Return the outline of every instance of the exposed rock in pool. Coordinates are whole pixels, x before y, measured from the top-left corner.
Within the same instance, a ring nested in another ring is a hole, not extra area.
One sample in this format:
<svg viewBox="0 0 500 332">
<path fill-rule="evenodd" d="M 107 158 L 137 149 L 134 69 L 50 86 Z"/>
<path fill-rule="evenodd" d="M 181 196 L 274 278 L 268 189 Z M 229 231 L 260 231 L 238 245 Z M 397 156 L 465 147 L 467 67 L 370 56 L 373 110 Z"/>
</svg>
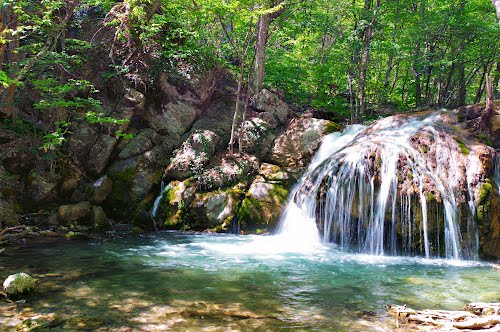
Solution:
<svg viewBox="0 0 500 332">
<path fill-rule="evenodd" d="M 4 292 L 9 296 L 17 296 L 29 293 L 35 290 L 35 280 L 29 275 L 23 272 L 11 275 L 6 278 L 3 284 Z"/>
</svg>

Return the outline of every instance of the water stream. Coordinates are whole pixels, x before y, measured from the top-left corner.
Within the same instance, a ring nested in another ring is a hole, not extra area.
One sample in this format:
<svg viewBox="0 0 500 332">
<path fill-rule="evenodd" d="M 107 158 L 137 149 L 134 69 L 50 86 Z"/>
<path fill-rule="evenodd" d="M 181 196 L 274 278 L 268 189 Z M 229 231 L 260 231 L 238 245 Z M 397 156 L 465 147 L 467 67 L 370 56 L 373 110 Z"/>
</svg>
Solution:
<svg viewBox="0 0 500 332">
<path fill-rule="evenodd" d="M 0 302 L 0 331 L 12 331 L 15 324 L 30 317 L 57 317 L 56 322 L 48 331 L 74 331 L 81 330 L 104 331 L 252 331 L 390 331 L 394 329 L 394 320 L 386 315 L 384 305 L 393 303 L 404 304 L 415 308 L 458 309 L 470 301 L 500 301 L 500 273 L 486 263 L 403 257 L 376 256 L 346 253 L 332 243 L 305 247 L 284 237 L 193 234 L 167 232 L 144 236 L 93 242 L 65 241 L 27 245 L 9 248 L 0 258 L 0 277 L 4 277 L 13 271 L 25 271 L 37 279 L 38 296 L 21 303 Z"/>
<path fill-rule="evenodd" d="M 478 241 L 472 183 L 480 162 L 464 155 L 453 140 L 446 141 L 434 126 L 440 117 L 439 113 L 407 117 L 391 117 L 380 120 L 368 127 L 354 126 L 347 129 L 341 134 L 332 134 L 324 140 L 318 153 L 300 182 L 293 191 L 289 205 L 280 226 L 280 233 L 307 233 L 307 239 L 314 241 L 320 236 L 323 242 L 335 242 L 341 250 L 377 255 L 387 254 L 432 257 L 444 257 L 450 259 L 478 259 Z M 419 151 L 412 143 L 412 139 L 420 130 L 425 130 L 426 135 L 431 138 L 435 156 L 435 164 L 431 163 L 432 158 L 424 155 L 427 151 Z M 467 228 L 460 224 L 461 212 L 458 208 L 459 185 L 465 181 L 468 187 Z M 434 195 L 425 191 L 426 186 L 431 188 L 430 183 L 439 197 L 440 203 L 432 205 L 429 199 L 435 200 Z M 320 234 L 310 235 L 317 224 Z M 467 165 L 466 180 L 462 174 L 463 165 Z"/>
</svg>

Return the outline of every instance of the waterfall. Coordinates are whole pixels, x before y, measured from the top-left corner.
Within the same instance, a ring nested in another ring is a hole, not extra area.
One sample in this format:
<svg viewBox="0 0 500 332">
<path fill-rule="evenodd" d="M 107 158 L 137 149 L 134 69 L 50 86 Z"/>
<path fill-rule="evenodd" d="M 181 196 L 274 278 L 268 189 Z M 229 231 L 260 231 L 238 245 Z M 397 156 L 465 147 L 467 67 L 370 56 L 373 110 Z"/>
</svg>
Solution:
<svg viewBox="0 0 500 332">
<path fill-rule="evenodd" d="M 500 192 L 500 152 L 498 152 L 497 151 L 494 165 L 494 176 L 493 178 L 495 183 L 496 183 L 498 191 Z"/>
<path fill-rule="evenodd" d="M 172 188 L 170 184 L 166 186 L 165 185 L 163 180 L 162 179 L 160 188 L 160 192 L 159 194 L 155 200 L 152 208 L 150 212 L 150 213 L 153 218 L 157 216 L 158 210 L 160 205 L 163 198 L 164 193 L 165 193 Z"/>
<path fill-rule="evenodd" d="M 481 170 L 473 166 L 481 164 L 473 155 L 461 153 L 458 143 L 444 134 L 437 125 L 441 112 L 428 115 L 404 116 L 393 116 L 380 120 L 368 127 L 350 126 L 342 134 L 336 133 L 326 137 L 306 172 L 292 192 L 290 201 L 280 223 L 279 233 L 311 241 L 335 242 L 341 250 L 360 252 L 374 255 L 395 254 L 430 257 L 445 257 L 451 259 L 476 259 L 478 250 L 478 235 L 475 214 L 473 177 Z M 465 212 L 458 207 L 464 200 L 469 208 Z M 465 182 L 468 189 L 466 193 L 462 190 Z M 463 220 L 467 220 L 465 227 Z"/>
</svg>

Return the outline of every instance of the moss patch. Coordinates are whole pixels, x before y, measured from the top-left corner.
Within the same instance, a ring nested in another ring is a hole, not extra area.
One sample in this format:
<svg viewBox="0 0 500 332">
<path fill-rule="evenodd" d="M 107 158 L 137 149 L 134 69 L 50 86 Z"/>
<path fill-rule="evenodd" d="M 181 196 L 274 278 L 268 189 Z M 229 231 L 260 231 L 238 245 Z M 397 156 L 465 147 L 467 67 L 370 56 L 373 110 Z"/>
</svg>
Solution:
<svg viewBox="0 0 500 332">
<path fill-rule="evenodd" d="M 456 143 L 457 143 L 460 150 L 462 154 L 467 155 L 471 154 L 470 153 L 469 149 L 467 147 L 464 143 L 464 142 L 459 139 L 455 138 Z"/>
</svg>

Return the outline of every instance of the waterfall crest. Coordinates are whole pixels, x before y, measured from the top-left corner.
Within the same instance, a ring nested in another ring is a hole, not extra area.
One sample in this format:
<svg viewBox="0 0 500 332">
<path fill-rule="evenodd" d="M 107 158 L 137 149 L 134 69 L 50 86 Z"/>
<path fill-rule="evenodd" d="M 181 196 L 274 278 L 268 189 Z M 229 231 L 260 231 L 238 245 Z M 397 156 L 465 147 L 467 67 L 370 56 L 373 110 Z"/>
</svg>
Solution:
<svg viewBox="0 0 500 332">
<path fill-rule="evenodd" d="M 335 242 L 341 250 L 366 253 L 375 255 L 396 254 L 429 257 L 445 257 L 451 259 L 477 259 L 479 243 L 475 211 L 482 162 L 473 149 L 469 150 L 450 130 L 441 119 L 443 112 L 408 116 L 393 116 L 380 120 L 368 127 L 356 126 L 348 127 L 342 134 L 336 133 L 327 136 L 305 174 L 292 192 L 290 201 L 280 223 L 279 233 L 305 237 L 307 241 Z"/>
</svg>

